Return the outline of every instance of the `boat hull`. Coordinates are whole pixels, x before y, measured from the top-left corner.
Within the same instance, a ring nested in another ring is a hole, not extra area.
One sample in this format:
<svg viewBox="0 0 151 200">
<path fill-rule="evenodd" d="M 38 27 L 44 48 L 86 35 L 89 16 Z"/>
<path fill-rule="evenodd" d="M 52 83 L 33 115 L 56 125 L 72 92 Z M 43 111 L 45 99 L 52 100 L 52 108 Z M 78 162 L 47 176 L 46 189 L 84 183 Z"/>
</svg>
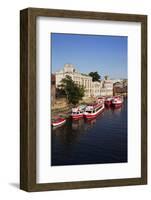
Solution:
<svg viewBox="0 0 151 200">
<path fill-rule="evenodd" d="M 111 105 L 111 101 L 105 101 L 105 106 L 109 107 Z"/>
<path fill-rule="evenodd" d="M 122 103 L 112 103 L 112 107 L 114 108 L 118 108 L 122 106 Z"/>
<path fill-rule="evenodd" d="M 76 115 L 71 115 L 72 119 L 75 120 L 83 118 L 83 114 L 74 114 Z"/>
<path fill-rule="evenodd" d="M 113 100 L 111 105 L 113 106 L 111 107 L 117 108 L 121 107 L 123 103 L 123 99 L 121 98 L 114 98 L 114 100 Z"/>
<path fill-rule="evenodd" d="M 104 103 L 106 107 L 110 107 L 112 103 L 113 99 L 114 98 L 109 98 L 105 100 Z"/>
<path fill-rule="evenodd" d="M 64 120 L 60 122 L 53 122 L 52 125 L 54 127 L 62 125 L 67 121 L 65 120 Z"/>
</svg>

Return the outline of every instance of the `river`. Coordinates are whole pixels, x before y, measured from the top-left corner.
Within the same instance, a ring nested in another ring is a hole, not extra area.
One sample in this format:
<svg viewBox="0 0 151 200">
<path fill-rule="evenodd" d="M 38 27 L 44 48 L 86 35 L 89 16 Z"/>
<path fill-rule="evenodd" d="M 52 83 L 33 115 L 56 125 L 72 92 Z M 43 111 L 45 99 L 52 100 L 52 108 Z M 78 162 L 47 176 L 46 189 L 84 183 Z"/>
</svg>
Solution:
<svg viewBox="0 0 151 200">
<path fill-rule="evenodd" d="M 125 98 L 122 107 L 114 109 L 110 108 L 105 108 L 104 112 L 92 120 L 88 120 L 82 119 L 75 121 L 68 119 L 66 123 L 60 127 L 52 128 L 51 133 L 51 166 L 72 165 L 89 164 L 112 163 L 116 163 L 127 162 L 127 136 L 128 138 L 127 129 L 127 98 Z"/>
</svg>

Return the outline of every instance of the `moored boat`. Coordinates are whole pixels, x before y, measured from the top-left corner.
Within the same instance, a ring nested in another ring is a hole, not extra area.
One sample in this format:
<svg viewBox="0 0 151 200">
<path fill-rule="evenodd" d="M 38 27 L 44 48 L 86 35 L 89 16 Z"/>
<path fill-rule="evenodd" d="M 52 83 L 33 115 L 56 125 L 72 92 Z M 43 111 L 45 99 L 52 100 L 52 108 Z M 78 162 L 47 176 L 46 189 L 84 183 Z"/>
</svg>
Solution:
<svg viewBox="0 0 151 200">
<path fill-rule="evenodd" d="M 112 106 L 116 108 L 121 106 L 123 102 L 123 96 L 118 96 L 114 97 L 114 99 L 112 101 Z"/>
<path fill-rule="evenodd" d="M 104 103 L 93 103 L 95 104 L 91 104 L 87 106 L 84 113 L 84 117 L 87 119 L 95 118 L 96 116 L 102 112 L 103 112 L 104 108 Z"/>
<path fill-rule="evenodd" d="M 54 127 L 62 125 L 66 122 L 66 119 L 64 118 L 59 117 L 57 118 L 52 120 L 52 126 Z"/>
<path fill-rule="evenodd" d="M 104 96 L 100 96 L 102 97 L 98 97 L 97 99 L 103 101 L 104 104 L 106 97 Z"/>
<path fill-rule="evenodd" d="M 75 108 L 72 108 L 72 114 L 71 115 L 72 119 L 79 119 L 83 117 L 83 114 L 86 107 L 86 105 L 81 105 Z"/>
<path fill-rule="evenodd" d="M 107 97 L 104 102 L 105 104 L 105 106 L 109 107 L 111 105 L 114 98 L 112 97 Z"/>
</svg>

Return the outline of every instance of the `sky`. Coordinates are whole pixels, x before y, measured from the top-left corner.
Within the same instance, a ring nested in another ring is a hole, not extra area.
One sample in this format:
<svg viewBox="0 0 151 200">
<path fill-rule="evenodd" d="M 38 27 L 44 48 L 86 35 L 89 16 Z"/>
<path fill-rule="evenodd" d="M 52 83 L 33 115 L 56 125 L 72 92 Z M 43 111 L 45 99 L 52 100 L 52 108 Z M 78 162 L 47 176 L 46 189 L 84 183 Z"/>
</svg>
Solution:
<svg viewBox="0 0 151 200">
<path fill-rule="evenodd" d="M 53 73 L 63 68 L 65 63 L 69 63 L 73 64 L 78 71 L 82 73 L 89 74 L 87 73 L 97 71 L 101 76 L 102 79 L 104 75 L 109 75 L 110 78 L 127 78 L 127 46 L 128 40 L 127 36 L 117 36 L 97 35 L 75 34 L 53 33 L 51 33 L 51 68 Z"/>
</svg>

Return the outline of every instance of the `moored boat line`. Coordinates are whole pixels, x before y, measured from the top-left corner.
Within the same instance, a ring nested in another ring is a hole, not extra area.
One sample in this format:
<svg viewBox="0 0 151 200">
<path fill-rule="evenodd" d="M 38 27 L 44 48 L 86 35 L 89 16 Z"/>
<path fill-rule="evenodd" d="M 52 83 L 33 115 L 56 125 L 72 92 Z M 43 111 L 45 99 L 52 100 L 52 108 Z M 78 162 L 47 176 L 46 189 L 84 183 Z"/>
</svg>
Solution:
<svg viewBox="0 0 151 200">
<path fill-rule="evenodd" d="M 82 104 L 76 107 L 72 108 L 70 117 L 74 120 L 78 120 L 82 118 L 89 119 L 93 119 L 103 112 L 105 108 L 105 106 L 108 107 L 118 108 L 122 106 L 123 102 L 124 101 L 123 96 L 114 96 L 106 97 L 102 96 L 104 97 L 98 97 L 95 102 L 96 103 L 93 103 L 85 105 Z M 66 123 L 66 118 L 68 117 L 64 116 L 63 117 L 57 116 L 59 117 L 54 118 L 51 123 L 53 127 L 59 127 Z"/>
</svg>

